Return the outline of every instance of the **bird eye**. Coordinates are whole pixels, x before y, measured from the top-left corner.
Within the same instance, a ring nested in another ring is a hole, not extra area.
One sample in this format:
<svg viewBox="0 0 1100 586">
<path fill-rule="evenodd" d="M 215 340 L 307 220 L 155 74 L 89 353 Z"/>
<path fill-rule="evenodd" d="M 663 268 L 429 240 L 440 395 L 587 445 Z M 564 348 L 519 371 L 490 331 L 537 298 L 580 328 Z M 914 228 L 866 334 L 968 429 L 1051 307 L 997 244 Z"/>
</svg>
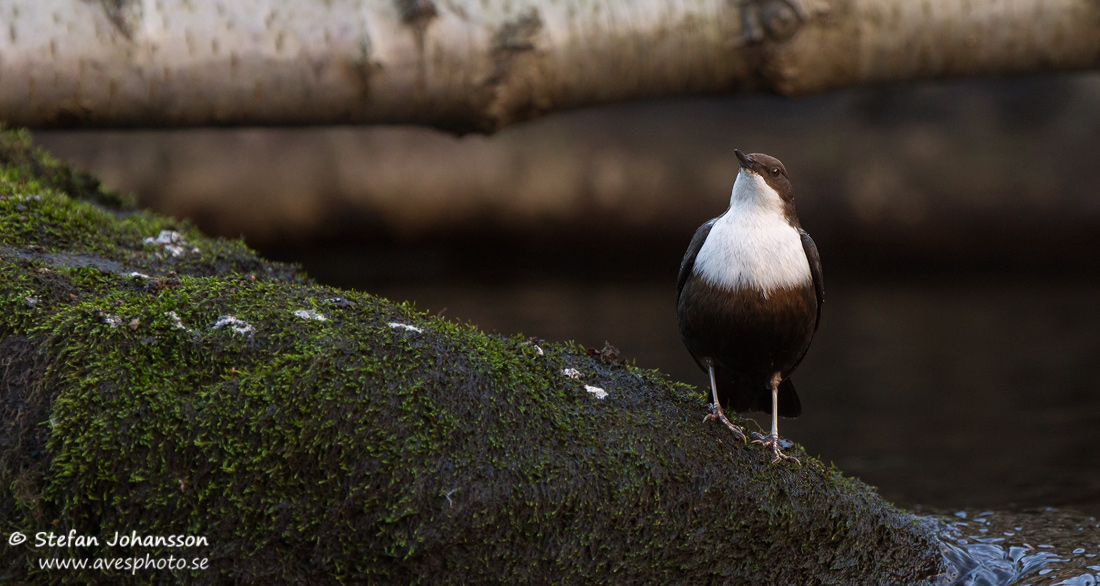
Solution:
<svg viewBox="0 0 1100 586">
<path fill-rule="evenodd" d="M 775 176 L 778 176 L 780 173 L 780 169 L 777 167 L 773 167 L 771 170 L 771 174 Z"/>
</svg>

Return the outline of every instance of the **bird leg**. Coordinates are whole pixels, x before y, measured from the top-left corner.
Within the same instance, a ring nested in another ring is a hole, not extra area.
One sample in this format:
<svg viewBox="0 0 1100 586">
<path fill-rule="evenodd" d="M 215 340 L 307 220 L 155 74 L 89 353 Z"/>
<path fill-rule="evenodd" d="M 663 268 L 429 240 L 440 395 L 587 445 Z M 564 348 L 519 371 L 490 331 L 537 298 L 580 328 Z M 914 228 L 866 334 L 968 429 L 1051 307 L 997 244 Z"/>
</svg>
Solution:
<svg viewBox="0 0 1100 586">
<path fill-rule="evenodd" d="M 773 375 L 771 380 L 772 402 L 772 422 L 771 431 L 768 436 L 761 437 L 757 435 L 758 439 L 754 439 L 753 443 L 772 448 L 775 457 L 772 463 L 776 463 L 782 460 L 792 461 L 800 465 L 800 461 L 796 458 L 785 454 L 780 450 L 780 446 L 778 432 L 778 387 L 782 379 L 781 374 L 778 372 Z"/>
<path fill-rule="evenodd" d="M 746 439 L 742 429 L 735 425 L 726 417 L 718 399 L 716 386 L 715 369 L 708 359 L 707 363 L 710 379 L 713 401 L 710 407 L 711 411 L 703 420 L 704 423 L 715 419 L 720 421 L 726 425 L 734 435 L 746 443 Z"/>
</svg>

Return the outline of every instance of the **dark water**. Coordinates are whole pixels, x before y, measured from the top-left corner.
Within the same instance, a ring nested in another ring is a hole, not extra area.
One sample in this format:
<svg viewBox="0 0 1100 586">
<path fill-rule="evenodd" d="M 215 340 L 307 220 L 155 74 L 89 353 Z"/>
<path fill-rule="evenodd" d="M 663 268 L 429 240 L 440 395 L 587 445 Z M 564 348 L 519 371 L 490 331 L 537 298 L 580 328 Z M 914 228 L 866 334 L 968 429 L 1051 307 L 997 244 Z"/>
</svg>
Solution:
<svg viewBox="0 0 1100 586">
<path fill-rule="evenodd" d="M 1100 530 L 1092 516 L 1100 511 L 1100 279 L 1086 276 L 954 272 L 881 275 L 842 270 L 828 273 L 823 320 L 810 352 L 794 377 L 805 409 L 802 418 L 780 421 L 780 433 L 879 489 L 884 498 L 922 514 L 947 511 L 951 522 L 937 521 L 947 556 L 956 566 L 955 584 L 1062 584 L 1079 586 L 1100 583 Z M 555 270 L 557 276 L 463 277 L 461 270 L 433 279 L 358 275 L 344 266 L 306 260 L 306 270 L 322 281 L 366 290 L 507 335 L 518 333 L 556 341 L 572 340 L 595 349 L 609 342 L 639 366 L 660 369 L 671 377 L 697 384 L 704 393 L 706 381 L 682 346 L 676 324 L 674 275 L 636 273 L 600 280 Z"/>
</svg>

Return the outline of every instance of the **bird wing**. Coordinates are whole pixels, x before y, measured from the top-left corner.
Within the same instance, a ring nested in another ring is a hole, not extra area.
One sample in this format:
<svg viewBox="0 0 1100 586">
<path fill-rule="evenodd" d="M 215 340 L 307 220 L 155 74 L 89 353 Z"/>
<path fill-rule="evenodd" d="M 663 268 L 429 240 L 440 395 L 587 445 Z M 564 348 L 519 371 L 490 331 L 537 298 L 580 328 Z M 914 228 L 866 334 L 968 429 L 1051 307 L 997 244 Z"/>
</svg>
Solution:
<svg viewBox="0 0 1100 586">
<path fill-rule="evenodd" d="M 681 262 L 678 278 L 677 287 L 677 299 L 678 299 L 688 279 L 690 278 L 696 258 L 713 225 L 717 218 L 709 220 L 699 227 L 695 233 Z"/>
<path fill-rule="evenodd" d="M 800 230 L 801 241 L 809 264 L 817 302 L 817 314 L 814 327 L 815 332 L 820 321 L 821 307 L 823 302 L 824 292 L 822 273 L 822 268 L 818 248 L 808 233 L 803 230 Z"/>
</svg>

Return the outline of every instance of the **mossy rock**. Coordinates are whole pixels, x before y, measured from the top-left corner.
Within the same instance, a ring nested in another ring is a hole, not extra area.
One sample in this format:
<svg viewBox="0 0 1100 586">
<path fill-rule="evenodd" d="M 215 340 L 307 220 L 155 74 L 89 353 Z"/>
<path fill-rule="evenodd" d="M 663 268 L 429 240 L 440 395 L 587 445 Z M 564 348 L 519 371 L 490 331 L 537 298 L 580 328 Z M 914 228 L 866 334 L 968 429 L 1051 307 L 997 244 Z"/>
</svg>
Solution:
<svg viewBox="0 0 1100 586">
<path fill-rule="evenodd" d="M 26 133 L 0 133 L 0 446 L 0 532 L 5 540 L 0 578 L 28 583 L 96 583 L 631 584 L 906 584 L 930 581 L 943 567 L 933 529 L 881 500 L 873 490 L 793 448 L 804 464 L 772 464 L 770 451 L 733 441 L 723 426 L 701 424 L 707 405 L 703 392 L 630 365 L 608 364 L 574 346 L 496 336 L 367 294 L 317 285 L 292 267 L 262 260 L 240 242 L 206 238 L 186 223 L 131 209 L 89 177 L 71 172 L 32 146 Z M 206 568 L 115 571 L 42 570 L 42 559 L 74 557 L 206 560 Z M 199 547 L 110 547 L 115 534 L 202 536 Z M 70 534 L 99 539 L 99 544 L 35 547 L 35 533 Z M 25 544 L 7 545 L 15 530 L 30 537 Z"/>
</svg>

